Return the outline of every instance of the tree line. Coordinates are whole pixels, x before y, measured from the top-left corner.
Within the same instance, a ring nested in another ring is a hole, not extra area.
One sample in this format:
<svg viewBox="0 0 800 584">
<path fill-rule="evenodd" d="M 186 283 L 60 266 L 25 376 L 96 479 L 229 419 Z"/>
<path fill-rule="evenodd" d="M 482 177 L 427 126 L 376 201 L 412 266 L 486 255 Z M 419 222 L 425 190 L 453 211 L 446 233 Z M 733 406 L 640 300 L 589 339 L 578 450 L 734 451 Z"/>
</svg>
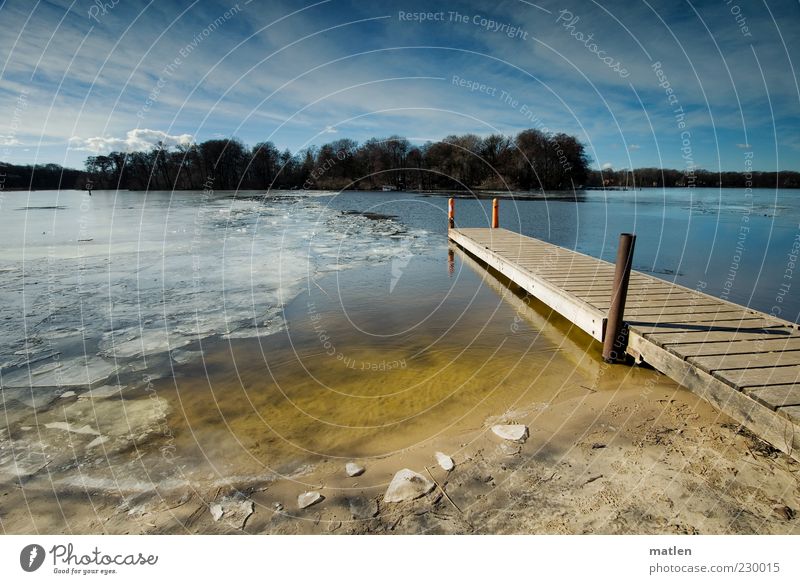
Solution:
<svg viewBox="0 0 800 584">
<path fill-rule="evenodd" d="M 671 169 L 649 168 L 629 169 L 620 170 L 606 169 L 601 171 L 593 170 L 589 172 L 585 186 L 593 188 L 637 188 L 664 187 L 671 188 L 694 187 L 757 188 L 800 188 L 800 173 L 792 171 L 717 172 L 700 169 L 689 172 Z"/>
<path fill-rule="evenodd" d="M 160 144 L 149 152 L 113 153 L 87 158 L 85 169 L 88 177 L 98 188 L 157 189 L 199 189 L 212 184 L 214 189 L 322 189 L 331 190 L 354 189 L 371 190 L 380 188 L 429 190 L 438 189 L 570 189 L 586 182 L 589 162 L 582 144 L 574 137 L 563 134 L 548 135 L 532 128 L 512 137 L 493 135 L 482 137 L 472 134 L 450 136 L 440 141 L 416 145 L 399 136 L 368 140 L 362 144 L 346 138 L 307 148 L 293 155 L 289 150 L 279 151 L 272 142 L 261 142 L 250 148 L 237 139 L 215 140 L 169 149 Z"/>
<path fill-rule="evenodd" d="M 57 164 L 31 165 L 16 165 L 0 162 L 0 190 L 46 190 L 83 188 L 87 179 L 87 172 L 75 169 L 65 168 Z"/>
<path fill-rule="evenodd" d="M 590 170 L 584 147 L 576 138 L 563 133 L 549 134 L 529 128 L 512 137 L 497 134 L 481 137 L 473 134 L 451 135 L 439 141 L 416 145 L 402 137 L 374 138 L 361 143 L 345 138 L 306 148 L 296 153 L 279 149 L 271 142 L 262 142 L 250 147 L 235 139 L 217 139 L 170 148 L 160 143 L 148 151 L 118 152 L 87 157 L 84 170 L 67 169 L 58 165 L 16 166 L 0 163 L 0 189 L 35 189 L 84 188 L 87 184 L 96 189 L 165 190 L 310 189 L 333 190 L 353 189 L 370 190 L 385 188 L 397 190 L 502 190 L 521 191 L 568 190 L 584 188 L 701 187 L 800 187 L 800 172 L 715 172 L 703 170 L 684 171 L 653 168 L 629 170 Z"/>
</svg>

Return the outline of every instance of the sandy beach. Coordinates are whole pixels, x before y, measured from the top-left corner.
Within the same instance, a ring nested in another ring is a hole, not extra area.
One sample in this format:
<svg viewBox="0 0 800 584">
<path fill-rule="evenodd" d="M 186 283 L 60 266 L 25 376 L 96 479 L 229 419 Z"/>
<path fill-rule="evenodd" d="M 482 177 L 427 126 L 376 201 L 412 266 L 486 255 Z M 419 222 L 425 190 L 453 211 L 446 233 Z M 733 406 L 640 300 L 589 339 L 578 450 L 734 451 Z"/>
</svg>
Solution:
<svg viewBox="0 0 800 584">
<path fill-rule="evenodd" d="M 623 533 L 658 534 L 800 534 L 796 511 L 800 505 L 800 465 L 717 413 L 712 407 L 663 378 L 645 396 L 640 389 L 654 373 L 643 371 L 633 375 L 625 387 L 567 388 L 551 401 L 520 404 L 515 410 L 487 416 L 480 427 L 451 432 L 393 455 L 364 462 L 365 474 L 347 478 L 342 460 L 322 460 L 284 477 L 247 477 L 170 486 L 139 493 L 98 486 L 86 489 L 57 487 L 44 477 L 20 487 L 6 483 L 2 491 L 2 526 L 4 533 L 269 533 L 273 534 L 362 533 L 517 533 L 540 534 Z M 430 494 L 408 503 L 387 504 L 382 500 L 387 484 L 400 468 L 410 468 L 435 479 L 437 486 Z M 489 431 L 489 425 L 500 422 L 525 423 L 531 436 L 520 445 L 502 441 Z M 297 495 L 308 490 L 318 490 L 326 499 L 304 510 L 297 509 Z M 449 453 L 457 466 L 448 474 L 438 467 L 433 455 L 437 450 Z M 225 514 L 215 521 L 210 508 L 218 503 Z"/>
</svg>

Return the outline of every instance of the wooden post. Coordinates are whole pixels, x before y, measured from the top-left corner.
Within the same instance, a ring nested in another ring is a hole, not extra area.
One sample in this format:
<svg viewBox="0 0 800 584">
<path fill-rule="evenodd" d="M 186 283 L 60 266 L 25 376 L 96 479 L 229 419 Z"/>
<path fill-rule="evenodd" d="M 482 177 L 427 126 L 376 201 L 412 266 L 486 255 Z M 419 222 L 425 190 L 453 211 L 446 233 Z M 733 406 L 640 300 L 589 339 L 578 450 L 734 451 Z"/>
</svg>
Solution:
<svg viewBox="0 0 800 584">
<path fill-rule="evenodd" d="M 492 204 L 492 228 L 499 228 L 499 200 L 496 198 L 494 198 Z"/>
<path fill-rule="evenodd" d="M 605 362 L 610 363 L 623 360 L 627 343 L 627 330 L 623 323 L 625 305 L 630 276 L 636 236 L 629 233 L 620 234 L 610 308 L 608 314 L 606 328 L 603 340 L 603 351 L 602 355 Z"/>
<path fill-rule="evenodd" d="M 455 198 L 449 198 L 448 205 L 448 225 L 449 229 L 453 229 L 455 226 L 454 220 L 455 216 Z"/>
</svg>

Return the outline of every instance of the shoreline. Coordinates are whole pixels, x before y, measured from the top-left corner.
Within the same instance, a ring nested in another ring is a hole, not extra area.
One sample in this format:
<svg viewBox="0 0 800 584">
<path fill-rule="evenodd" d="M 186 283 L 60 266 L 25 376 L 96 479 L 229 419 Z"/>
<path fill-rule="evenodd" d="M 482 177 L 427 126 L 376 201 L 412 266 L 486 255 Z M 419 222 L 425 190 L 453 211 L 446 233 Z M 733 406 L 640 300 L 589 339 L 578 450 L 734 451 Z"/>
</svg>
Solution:
<svg viewBox="0 0 800 584">
<path fill-rule="evenodd" d="M 2 489 L 4 533 L 139 533 L 143 534 L 216 533 L 309 534 L 343 533 L 452 534 L 481 533 L 504 534 L 800 534 L 800 522 L 796 518 L 800 464 L 782 455 L 685 390 L 665 379 L 644 399 L 639 389 L 570 388 L 550 403 L 530 402 L 499 415 L 487 416 L 480 428 L 455 430 L 391 455 L 362 461 L 367 471 L 359 477 L 347 478 L 344 459 L 324 459 L 284 477 L 234 477 L 201 485 L 164 485 L 167 489 L 139 493 L 105 492 L 97 486 L 60 488 L 54 498 L 45 485 Z M 384 491 L 394 472 L 406 467 L 435 480 L 438 487 L 419 499 L 402 503 L 384 503 Z M 527 423 L 531 435 L 523 445 L 501 441 L 488 430 L 491 423 Z M 317 489 L 325 499 L 306 509 L 297 509 L 298 494 Z M 449 474 L 438 467 L 432 454 L 438 450 L 450 454 L 457 465 Z M 25 510 L 36 508 L 40 518 L 31 524 Z M 212 508 L 218 504 L 225 512 L 215 520 Z M 78 511 L 90 503 L 91 513 Z"/>
<path fill-rule="evenodd" d="M 174 420 L 189 415 L 191 403 L 173 400 L 166 392 L 170 378 L 128 393 L 124 401 L 127 419 L 118 434 L 135 425 L 143 435 L 114 455 L 115 441 L 100 446 L 113 463 L 113 475 L 105 480 L 82 462 L 73 467 L 42 466 L 43 473 L 1 483 L 4 533 L 112 533 L 417 534 L 516 533 L 539 534 L 594 533 L 666 534 L 677 533 L 799 533 L 800 466 L 662 375 L 645 368 L 615 368 L 603 374 L 597 346 L 541 306 L 518 297 L 486 273 L 479 277 L 511 310 L 517 327 L 531 326 L 543 340 L 557 347 L 547 359 L 564 363 L 509 401 L 487 401 L 502 383 L 446 427 L 424 435 L 407 426 L 397 437 L 399 447 L 382 454 L 359 457 L 335 456 L 323 453 L 287 458 L 267 472 L 235 458 L 229 471 L 217 465 L 226 458 L 204 450 L 208 469 L 189 467 Z M 384 493 L 394 474 L 406 467 L 438 483 L 428 495 L 403 503 L 384 503 Z M 527 425 L 530 435 L 523 445 L 501 440 L 490 431 L 492 424 L 519 423 Z M 114 411 L 118 403 L 100 395 L 73 403 L 97 409 L 104 415 Z M 205 365 L 213 371 L 221 366 L 225 347 L 253 345 L 242 340 L 234 345 L 223 341 Z M 325 499 L 305 509 L 298 509 L 297 496 L 316 489 Z M 434 455 L 438 450 L 452 457 L 456 467 L 448 474 L 437 465 Z M 360 477 L 347 477 L 344 466 L 351 459 L 367 469 Z M 244 440 L 250 432 L 236 430 L 235 435 Z M 290 328 L 298 328 L 297 319 L 289 319 Z M 176 382 L 186 373 L 178 368 Z M 557 368 L 566 366 L 567 378 Z M 51 423 L 40 414 L 42 425 Z"/>
</svg>

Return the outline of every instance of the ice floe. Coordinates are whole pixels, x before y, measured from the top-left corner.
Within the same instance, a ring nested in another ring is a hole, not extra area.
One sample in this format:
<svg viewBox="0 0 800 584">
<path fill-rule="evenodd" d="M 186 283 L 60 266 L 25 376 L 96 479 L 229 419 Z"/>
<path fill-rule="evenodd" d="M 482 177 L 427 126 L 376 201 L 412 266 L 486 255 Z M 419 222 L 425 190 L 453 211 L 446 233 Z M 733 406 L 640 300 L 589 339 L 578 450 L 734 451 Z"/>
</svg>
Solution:
<svg viewBox="0 0 800 584">
<path fill-rule="evenodd" d="M 6 245 L 0 257 L 0 292 L 5 300 L 0 307 L 0 381 L 3 388 L 24 386 L 73 388 L 90 387 L 106 380 L 128 362 L 170 352 L 178 365 L 199 356 L 190 345 L 214 334 L 230 338 L 248 338 L 272 334 L 285 328 L 282 309 L 313 279 L 348 268 L 394 259 L 400 251 L 405 257 L 427 247 L 431 235 L 421 230 L 410 230 L 392 217 L 345 213 L 329 207 L 323 196 L 272 195 L 263 197 L 210 197 L 188 193 L 152 193 L 120 204 L 117 199 L 94 197 L 88 231 L 80 236 L 92 242 L 64 244 L 43 239 Z M 54 215 L 42 216 L 48 234 L 74 233 L 77 217 L 61 211 Z M 40 221 L 32 214 L 25 221 Z"/>
</svg>

